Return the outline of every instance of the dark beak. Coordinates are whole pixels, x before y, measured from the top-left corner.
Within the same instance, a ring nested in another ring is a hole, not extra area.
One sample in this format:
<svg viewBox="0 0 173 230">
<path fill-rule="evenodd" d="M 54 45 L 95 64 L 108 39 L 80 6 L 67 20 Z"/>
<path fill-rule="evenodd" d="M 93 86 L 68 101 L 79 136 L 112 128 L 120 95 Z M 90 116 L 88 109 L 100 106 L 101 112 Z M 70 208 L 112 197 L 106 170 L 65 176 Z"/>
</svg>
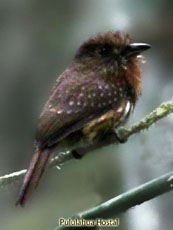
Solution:
<svg viewBox="0 0 173 230">
<path fill-rule="evenodd" d="M 125 49 L 123 50 L 122 55 L 129 56 L 127 57 L 139 55 L 141 52 L 148 50 L 151 46 L 149 44 L 143 43 L 132 43 L 128 45 L 127 45 Z"/>
</svg>

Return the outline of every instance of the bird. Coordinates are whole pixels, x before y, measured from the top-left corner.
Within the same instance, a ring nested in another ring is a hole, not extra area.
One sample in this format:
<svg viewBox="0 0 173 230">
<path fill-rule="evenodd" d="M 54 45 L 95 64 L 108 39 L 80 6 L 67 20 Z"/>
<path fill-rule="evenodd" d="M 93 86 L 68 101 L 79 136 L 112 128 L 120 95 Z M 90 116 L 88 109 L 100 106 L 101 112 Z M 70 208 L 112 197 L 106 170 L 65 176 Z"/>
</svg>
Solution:
<svg viewBox="0 0 173 230">
<path fill-rule="evenodd" d="M 111 130 L 115 130 L 127 121 L 141 93 L 141 53 L 149 49 L 150 45 L 146 43 L 137 43 L 132 40 L 128 33 L 119 31 L 109 31 L 105 32 L 101 32 L 88 38 L 78 49 L 71 64 L 65 70 L 57 79 L 50 93 L 49 99 L 46 103 L 40 116 L 36 130 L 34 142 L 34 148 L 35 152 L 32 158 L 24 179 L 16 204 L 24 207 L 34 189 L 36 188 L 45 169 L 56 152 L 58 153 L 58 149 L 67 148 L 73 143 L 81 141 L 85 143 L 92 143 L 102 137 Z"/>
</svg>

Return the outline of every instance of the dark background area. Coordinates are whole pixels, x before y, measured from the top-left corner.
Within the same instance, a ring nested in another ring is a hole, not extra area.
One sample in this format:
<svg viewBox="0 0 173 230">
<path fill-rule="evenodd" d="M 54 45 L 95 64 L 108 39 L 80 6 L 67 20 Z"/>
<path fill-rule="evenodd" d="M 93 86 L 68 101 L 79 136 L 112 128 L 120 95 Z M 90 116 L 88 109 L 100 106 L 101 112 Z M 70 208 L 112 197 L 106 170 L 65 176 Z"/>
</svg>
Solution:
<svg viewBox="0 0 173 230">
<path fill-rule="evenodd" d="M 112 30 L 120 30 L 128 32 L 136 42 L 146 42 L 152 44 L 152 49 L 145 53 L 146 64 L 142 65 L 143 75 L 142 84 L 143 92 L 131 117 L 128 125 L 137 122 L 162 102 L 172 99 L 173 89 L 173 29 L 172 25 L 173 17 L 173 1 L 169 0 L 133 0 L 129 1 L 121 0 L 88 0 L 84 1 L 78 0 L 54 0 L 50 1 L 40 0 L 0 0 L 0 132 L 0 176 L 26 168 L 33 153 L 32 143 L 36 126 L 37 120 L 51 88 L 57 77 L 70 63 L 79 45 L 90 36 L 98 32 Z M 58 217 L 68 217 L 80 211 L 85 210 L 139 185 L 159 176 L 171 170 L 173 165 L 173 143 L 172 139 L 173 121 L 172 115 L 154 125 L 148 130 L 129 139 L 128 143 L 121 145 L 112 145 L 89 154 L 79 161 L 75 160 L 68 163 L 59 170 L 53 168 L 47 172 L 26 208 L 15 207 L 15 203 L 22 180 L 0 189 L 0 229 L 7 230 L 33 229 L 42 230 L 53 229 L 58 223 Z M 173 220 L 172 221 L 173 205 L 172 191 L 171 192 L 131 209 L 124 214 L 120 216 L 120 225 L 118 229 L 125 230 L 172 230 Z"/>
</svg>

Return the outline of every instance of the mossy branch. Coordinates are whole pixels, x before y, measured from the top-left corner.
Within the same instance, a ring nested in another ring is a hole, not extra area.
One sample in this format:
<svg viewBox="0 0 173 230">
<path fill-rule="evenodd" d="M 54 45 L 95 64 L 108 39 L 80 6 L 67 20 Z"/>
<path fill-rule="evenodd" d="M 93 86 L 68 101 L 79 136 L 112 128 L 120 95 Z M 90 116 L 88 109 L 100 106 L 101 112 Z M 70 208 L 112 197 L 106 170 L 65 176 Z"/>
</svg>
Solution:
<svg viewBox="0 0 173 230">
<path fill-rule="evenodd" d="M 163 103 L 158 107 L 154 110 L 142 120 L 138 123 L 133 125 L 129 128 L 121 128 L 118 133 L 119 137 L 125 140 L 126 140 L 132 135 L 138 133 L 142 130 L 147 129 L 153 124 L 172 113 L 173 113 L 173 101 L 169 101 L 171 102 Z"/>
<path fill-rule="evenodd" d="M 144 202 L 154 198 L 173 189 L 173 171 L 171 172 L 166 174 L 156 179 L 150 181 L 144 184 L 126 192 L 107 201 L 91 209 L 84 212 L 78 214 L 70 218 L 71 219 L 80 219 L 91 220 L 99 218 L 105 219 L 108 218 L 115 217 L 119 214 L 129 209 L 130 208 L 140 204 Z M 53 230 L 56 230 L 76 229 L 78 228 L 63 226 L 58 226 L 58 227 Z M 80 227 L 80 230 L 84 230 L 89 229 L 85 227 Z"/>
<path fill-rule="evenodd" d="M 73 146 L 73 149 L 77 149 L 77 151 L 82 153 L 82 155 L 83 155 L 91 151 L 100 147 L 106 146 L 113 143 L 117 142 L 117 137 L 125 142 L 127 142 L 128 138 L 134 134 L 138 133 L 142 130 L 147 129 L 153 124 L 157 122 L 159 120 L 165 117 L 173 112 L 173 101 L 169 101 L 171 102 L 163 103 L 152 112 L 148 115 L 142 120 L 138 123 L 133 125 L 129 128 L 120 128 L 116 133 L 112 133 L 108 135 L 105 136 L 104 140 L 103 140 L 99 143 L 95 143 L 94 142 L 92 146 L 86 146 L 78 148 L 78 147 Z M 0 188 L 17 180 L 23 176 L 26 172 L 26 169 L 16 172 L 3 176 L 0 177 Z M 58 154 L 58 156 L 53 159 L 52 160 L 49 166 L 51 167 L 56 166 L 56 167 L 60 166 L 66 162 L 67 161 L 74 158 L 72 153 L 69 151 L 67 152 L 62 152 Z"/>
</svg>

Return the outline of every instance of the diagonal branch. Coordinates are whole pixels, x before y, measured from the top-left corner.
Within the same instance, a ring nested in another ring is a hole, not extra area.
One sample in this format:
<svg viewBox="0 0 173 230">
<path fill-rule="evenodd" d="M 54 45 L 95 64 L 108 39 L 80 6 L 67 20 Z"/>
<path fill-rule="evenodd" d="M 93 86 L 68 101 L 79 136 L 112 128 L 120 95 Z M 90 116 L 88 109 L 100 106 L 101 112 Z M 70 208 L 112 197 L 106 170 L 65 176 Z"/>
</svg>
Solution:
<svg viewBox="0 0 173 230">
<path fill-rule="evenodd" d="M 142 130 L 147 129 L 153 124 L 172 113 L 173 113 L 173 101 L 168 101 L 170 102 L 163 103 L 158 107 L 154 110 L 142 120 L 138 123 L 133 125 L 129 128 L 121 128 L 119 131 L 118 135 L 122 138 L 126 140 L 132 135 L 138 133 Z"/>
<path fill-rule="evenodd" d="M 74 146 L 67 152 L 62 152 L 58 154 L 58 156 L 53 159 L 52 160 L 49 166 L 50 167 L 56 166 L 56 167 L 60 166 L 66 162 L 67 161 L 74 158 L 72 152 L 71 154 L 70 150 L 75 149 L 80 153 L 83 155 L 95 149 L 112 144 L 117 142 L 117 137 L 118 135 L 118 139 L 122 140 L 127 143 L 128 138 L 134 134 L 138 133 L 142 130 L 147 129 L 153 124 L 157 122 L 159 120 L 165 117 L 173 112 L 173 101 L 163 103 L 152 112 L 148 115 L 142 120 L 138 123 L 133 125 L 129 128 L 121 128 L 115 133 L 116 132 L 109 134 L 105 135 L 104 140 L 103 140 L 98 143 L 94 143 L 90 146 L 80 146 Z M 16 172 L 0 177 L 0 188 L 17 180 L 23 176 L 26 172 L 26 170 L 23 170 Z"/>
<path fill-rule="evenodd" d="M 128 210 L 130 208 L 140 204 L 144 202 L 154 198 L 173 189 L 173 171 L 172 171 L 156 179 L 150 181 L 144 184 L 126 192 L 107 201 L 91 209 L 84 212 L 78 214 L 70 218 L 71 219 L 80 219 L 91 220 L 99 218 L 107 218 L 114 217 L 119 214 L 123 212 Z M 61 226 L 54 229 L 57 230 L 75 229 L 73 227 Z M 85 227 L 81 227 L 80 230 L 86 230 L 86 225 Z"/>
</svg>

